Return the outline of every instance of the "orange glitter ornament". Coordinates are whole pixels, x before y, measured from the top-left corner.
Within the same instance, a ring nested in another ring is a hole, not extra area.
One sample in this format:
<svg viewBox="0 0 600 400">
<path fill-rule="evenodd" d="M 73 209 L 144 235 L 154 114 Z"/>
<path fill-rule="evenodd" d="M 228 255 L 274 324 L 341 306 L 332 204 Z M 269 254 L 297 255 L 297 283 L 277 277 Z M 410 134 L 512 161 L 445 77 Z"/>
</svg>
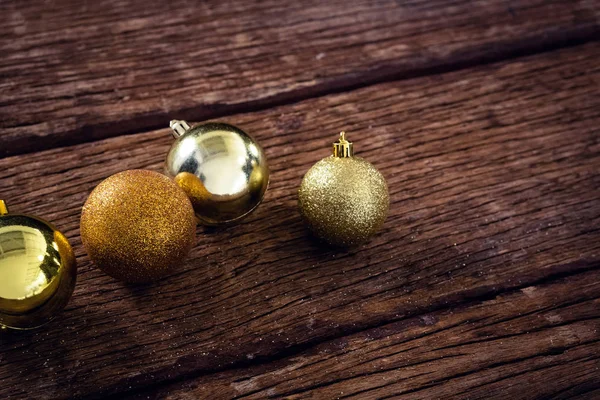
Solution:
<svg viewBox="0 0 600 400">
<path fill-rule="evenodd" d="M 196 222 L 193 208 L 186 194 L 169 178 L 156 172 L 144 170 L 128 170 L 111 176 L 102 182 L 92 191 L 83 208 L 81 219 L 81 236 L 83 244 L 93 262 L 107 274 L 117 279 L 129 282 L 147 282 L 159 279 L 165 276 L 186 257 L 193 245 L 195 238 Z"/>
</svg>

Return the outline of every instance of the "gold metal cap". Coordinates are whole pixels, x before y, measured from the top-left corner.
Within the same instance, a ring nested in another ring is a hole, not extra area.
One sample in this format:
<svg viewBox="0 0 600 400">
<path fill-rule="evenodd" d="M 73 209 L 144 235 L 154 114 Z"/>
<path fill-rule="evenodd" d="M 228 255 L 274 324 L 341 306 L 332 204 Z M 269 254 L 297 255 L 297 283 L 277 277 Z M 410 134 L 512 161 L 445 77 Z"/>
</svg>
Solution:
<svg viewBox="0 0 600 400">
<path fill-rule="evenodd" d="M 8 208 L 4 200 L 0 200 L 0 215 L 3 215 L 8 214 Z"/>
<path fill-rule="evenodd" d="M 343 130 L 340 134 L 340 138 L 337 142 L 333 143 L 333 156 L 335 157 L 344 158 L 353 157 L 353 143 L 346 140 L 345 133 Z"/>
</svg>

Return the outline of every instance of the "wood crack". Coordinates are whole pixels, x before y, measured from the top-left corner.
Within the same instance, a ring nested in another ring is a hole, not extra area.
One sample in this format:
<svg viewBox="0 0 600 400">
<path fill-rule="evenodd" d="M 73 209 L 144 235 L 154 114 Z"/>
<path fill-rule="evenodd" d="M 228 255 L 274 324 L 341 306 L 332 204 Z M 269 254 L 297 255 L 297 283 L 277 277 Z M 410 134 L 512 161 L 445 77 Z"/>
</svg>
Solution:
<svg viewBox="0 0 600 400">
<path fill-rule="evenodd" d="M 104 122 L 93 125 L 85 124 L 79 129 L 65 132 L 65 137 L 59 138 L 52 136 L 38 138 L 34 143 L 28 142 L 25 147 L 22 143 L 10 141 L 0 148 L 0 158 L 58 147 L 96 141 L 115 136 L 136 134 L 150 130 L 164 129 L 164 124 L 173 114 L 180 118 L 195 121 L 223 118 L 233 114 L 251 113 L 301 102 L 312 98 L 323 97 L 356 90 L 378 84 L 433 75 L 437 75 L 488 64 L 554 51 L 565 48 L 579 46 L 600 39 L 600 25 L 576 30 L 567 35 L 557 35 L 547 34 L 542 37 L 530 38 L 524 43 L 498 44 L 496 51 L 488 53 L 473 50 L 474 57 L 467 53 L 455 55 L 455 59 L 435 62 L 431 65 L 410 70 L 394 64 L 380 65 L 363 73 L 354 72 L 336 77 L 324 83 L 320 83 L 307 87 L 286 91 L 270 96 L 235 104 L 214 103 L 210 104 L 203 104 L 190 108 L 182 108 L 165 113 L 159 112 L 129 118 L 126 116 L 117 122 Z M 23 128 L 28 125 L 20 124 Z"/>
<path fill-rule="evenodd" d="M 324 343 L 377 328 L 388 324 L 414 318 L 431 313 L 451 309 L 446 305 L 435 304 L 430 308 L 398 318 L 384 319 L 373 325 L 362 326 L 358 329 L 347 328 L 335 334 L 322 337 L 317 340 L 296 344 L 267 357 L 259 356 L 251 360 L 241 360 L 225 367 L 210 370 L 187 374 L 180 376 L 175 379 L 167 380 L 148 385 L 139 390 L 129 390 L 113 392 L 110 388 L 92 395 L 80 397 L 87 399 L 94 399 L 98 398 L 115 399 L 134 394 L 149 393 L 155 388 L 159 386 L 176 383 L 222 372 L 243 369 L 253 366 L 266 364 L 292 357 Z M 537 281 L 503 290 L 493 291 L 471 297 L 466 296 L 460 301 L 453 302 L 451 308 L 462 307 L 494 299 L 500 295 L 506 295 L 528 287 L 548 284 L 561 279 L 572 277 L 592 271 L 600 269 L 600 262 L 590 263 L 586 268 L 571 272 L 566 272 L 550 275 Z M 466 375 L 466 373 L 454 376 L 448 379 Z M 514 361 L 523 361 L 530 357 Z"/>
</svg>

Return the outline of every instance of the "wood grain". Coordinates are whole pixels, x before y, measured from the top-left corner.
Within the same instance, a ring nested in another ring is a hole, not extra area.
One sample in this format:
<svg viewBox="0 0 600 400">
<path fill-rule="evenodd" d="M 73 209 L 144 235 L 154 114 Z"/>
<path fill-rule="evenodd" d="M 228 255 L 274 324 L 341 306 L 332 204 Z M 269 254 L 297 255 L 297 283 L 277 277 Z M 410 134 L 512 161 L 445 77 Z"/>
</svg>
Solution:
<svg viewBox="0 0 600 400">
<path fill-rule="evenodd" d="M 489 0 L 474 2 L 462 0 L 442 1 L 421 0 L 409 1 L 382 0 L 281 2 L 276 0 L 211 2 L 118 0 L 102 1 L 55 0 L 0 3 L 0 123 L 0 157 L 159 128 L 172 117 L 200 120 L 243 111 L 249 111 L 393 79 L 420 75 L 528 53 L 548 50 L 600 37 L 600 3 L 596 0 Z"/>
<path fill-rule="evenodd" d="M 433 315 L 450 315 L 464 303 L 477 309 L 479 303 L 564 278 L 571 289 L 557 292 L 557 304 L 567 304 L 571 297 L 593 301 L 597 288 L 568 283 L 597 273 L 600 260 L 600 150 L 599 43 L 456 72 L 382 84 L 253 113 L 232 116 L 228 121 L 244 127 L 264 145 L 272 167 L 272 184 L 261 207 L 242 224 L 219 230 L 199 231 L 198 242 L 189 260 L 165 283 L 147 286 L 126 286 L 95 270 L 85 255 L 78 234 L 80 208 L 91 189 L 105 177 L 130 167 L 159 170 L 172 138 L 166 129 L 0 159 L 0 194 L 16 212 L 27 212 L 47 217 L 66 233 L 76 250 L 81 272 L 75 294 L 65 313 L 41 331 L 2 335 L 0 349 L 0 398 L 102 397 L 158 388 L 164 384 L 237 368 L 289 359 L 327 341 Z M 373 161 L 388 179 L 392 202 L 389 217 L 381 233 L 366 246 L 345 252 L 321 246 L 306 233 L 296 210 L 296 191 L 303 173 L 316 161 L 330 153 L 330 144 L 340 129 L 347 129 L 359 155 Z M 584 364 L 583 355 L 590 349 L 598 352 L 595 308 L 574 306 L 574 315 L 590 315 L 570 321 L 566 328 L 585 337 L 572 359 Z M 560 325 L 539 333 L 522 334 L 524 340 L 543 342 L 528 354 L 542 354 L 552 348 L 547 341 L 560 335 Z M 457 371 L 468 371 L 467 356 L 456 360 Z M 353 387 L 357 390 L 374 388 L 371 377 Z M 492 341 L 489 345 L 493 355 L 509 348 Z M 568 389 L 568 382 L 556 380 L 551 390 Z M 479 383 L 491 382 L 494 376 L 481 372 Z M 503 360 L 518 362 L 516 354 L 510 353 Z M 456 385 L 470 385 L 457 375 Z M 349 376 L 362 368 L 357 365 L 349 370 Z M 468 308 L 456 321 L 473 313 Z M 336 385 L 316 390 L 338 390 Z M 475 329 L 483 331 L 484 320 Z M 449 357 L 442 365 L 453 365 Z M 576 346 L 565 339 L 564 346 Z"/>
<path fill-rule="evenodd" d="M 393 398 L 412 399 L 490 399 L 518 399 L 533 393 L 539 398 L 564 398 L 586 393 L 598 387 L 598 374 L 600 370 L 599 336 L 600 322 L 600 271 L 594 270 L 549 283 L 531 286 L 501 294 L 492 299 L 432 313 L 427 313 L 324 342 L 297 354 L 270 363 L 223 372 L 137 394 L 131 398 L 198 399 L 228 398 L 232 399 L 301 398 L 333 399 L 342 398 L 375 399 Z"/>
</svg>

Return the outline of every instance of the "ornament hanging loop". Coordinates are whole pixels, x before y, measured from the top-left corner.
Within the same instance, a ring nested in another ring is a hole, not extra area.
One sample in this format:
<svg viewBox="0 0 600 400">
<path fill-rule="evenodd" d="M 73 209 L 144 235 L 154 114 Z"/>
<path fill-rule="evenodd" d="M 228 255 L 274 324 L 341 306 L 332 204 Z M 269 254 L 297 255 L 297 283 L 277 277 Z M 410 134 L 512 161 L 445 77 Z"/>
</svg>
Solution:
<svg viewBox="0 0 600 400">
<path fill-rule="evenodd" d="M 342 158 L 346 158 L 353 157 L 354 153 L 353 152 L 353 143 L 346 140 L 345 133 L 343 130 L 340 134 L 340 138 L 337 142 L 333 143 L 333 157 Z"/>
<path fill-rule="evenodd" d="M 190 125 L 185 121 L 181 120 L 171 120 L 170 123 L 170 128 L 173 130 L 172 135 L 176 138 L 180 137 L 181 136 L 190 129 Z"/>
</svg>

